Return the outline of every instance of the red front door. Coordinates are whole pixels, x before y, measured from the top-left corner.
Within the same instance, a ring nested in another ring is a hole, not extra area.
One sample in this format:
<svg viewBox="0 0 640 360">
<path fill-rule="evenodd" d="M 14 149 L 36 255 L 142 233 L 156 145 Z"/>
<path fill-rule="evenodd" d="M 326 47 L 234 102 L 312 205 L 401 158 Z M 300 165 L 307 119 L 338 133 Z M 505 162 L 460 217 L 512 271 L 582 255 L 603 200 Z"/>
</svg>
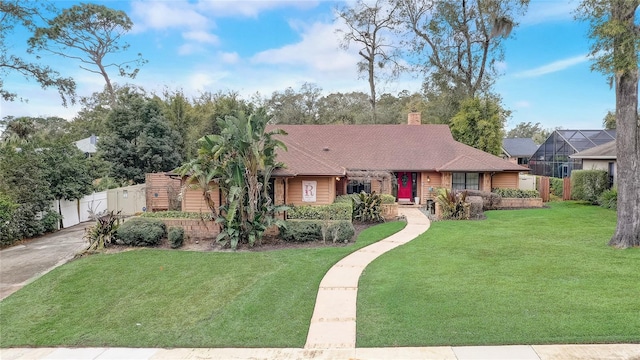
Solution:
<svg viewBox="0 0 640 360">
<path fill-rule="evenodd" d="M 398 200 L 406 200 L 411 201 L 412 193 L 412 177 L 411 179 L 412 174 L 409 172 L 397 172 L 398 190 Z"/>
</svg>

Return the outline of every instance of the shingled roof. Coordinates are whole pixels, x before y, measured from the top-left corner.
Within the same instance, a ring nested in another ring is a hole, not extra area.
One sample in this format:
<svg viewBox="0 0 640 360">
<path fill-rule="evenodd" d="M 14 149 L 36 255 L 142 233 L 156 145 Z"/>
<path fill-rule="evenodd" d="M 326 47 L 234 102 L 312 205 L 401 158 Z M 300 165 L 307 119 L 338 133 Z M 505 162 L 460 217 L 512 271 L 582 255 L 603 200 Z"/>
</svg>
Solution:
<svg viewBox="0 0 640 360">
<path fill-rule="evenodd" d="M 504 138 L 503 141 L 502 147 L 504 151 L 508 156 L 513 157 L 531 157 L 536 151 L 538 147 L 535 143 L 532 138 Z"/>
<path fill-rule="evenodd" d="M 268 129 L 280 128 L 289 134 L 279 138 L 288 146 L 288 151 L 278 151 L 278 161 L 286 163 L 286 169 L 280 169 L 274 174 L 281 175 L 344 175 L 348 170 L 415 171 L 528 171 L 528 169 L 495 156 L 455 141 L 447 125 L 272 125 Z"/>
</svg>

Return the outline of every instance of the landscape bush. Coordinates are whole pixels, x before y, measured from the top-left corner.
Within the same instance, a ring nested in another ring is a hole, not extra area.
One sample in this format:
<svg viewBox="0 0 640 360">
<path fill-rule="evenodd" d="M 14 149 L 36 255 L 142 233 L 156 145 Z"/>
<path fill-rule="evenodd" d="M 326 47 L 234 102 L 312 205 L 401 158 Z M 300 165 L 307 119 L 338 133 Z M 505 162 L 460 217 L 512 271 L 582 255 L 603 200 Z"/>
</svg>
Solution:
<svg viewBox="0 0 640 360">
<path fill-rule="evenodd" d="M 137 217 L 126 221 L 116 230 L 116 243 L 131 246 L 138 246 L 142 247 L 149 246 L 157 246 L 166 235 L 166 226 L 161 220 L 157 219 Z"/>
<path fill-rule="evenodd" d="M 18 207 L 18 204 L 16 204 L 2 194 L 0 194 L 0 246 L 10 245 L 16 240 L 17 234 L 17 230 L 14 225 L 13 222 L 14 213 Z"/>
<path fill-rule="evenodd" d="M 358 196 L 354 197 L 352 201 L 353 203 L 353 220 L 364 222 L 383 222 L 384 218 L 382 214 L 382 208 L 381 206 L 382 200 L 380 196 L 374 192 L 370 193 L 361 192 Z"/>
<path fill-rule="evenodd" d="M 524 190 L 520 189 L 502 188 L 495 188 L 492 192 L 504 198 L 539 198 L 540 196 L 538 190 Z"/>
<path fill-rule="evenodd" d="M 597 204 L 598 198 L 608 187 L 608 173 L 603 170 L 574 170 L 571 174 L 571 195 L 574 200 L 580 200 L 589 202 L 593 204 Z"/>
<path fill-rule="evenodd" d="M 394 204 L 396 201 L 396 197 L 390 194 L 379 194 L 381 201 L 382 204 Z"/>
<path fill-rule="evenodd" d="M 498 194 L 493 192 L 476 190 L 466 190 L 468 196 L 478 196 L 482 198 L 483 202 L 483 210 L 494 210 L 498 208 L 502 197 Z"/>
<path fill-rule="evenodd" d="M 96 217 L 96 223 L 91 227 L 85 230 L 83 238 L 89 242 L 89 245 L 85 252 L 89 252 L 101 250 L 110 245 L 115 238 L 115 234 L 120 224 L 120 220 L 119 216 L 120 212 L 116 213 L 113 210 L 105 214 Z"/>
<path fill-rule="evenodd" d="M 140 217 L 149 218 L 174 219 L 193 219 L 198 220 L 202 219 L 207 220 L 213 220 L 211 212 L 203 212 L 205 213 L 197 212 L 169 211 L 159 211 L 157 212 L 145 212 L 140 215 Z"/>
<path fill-rule="evenodd" d="M 611 188 L 613 189 L 608 189 L 602 192 L 598 198 L 598 199 L 597 203 L 602 207 L 610 209 L 617 209 L 617 188 Z"/>
<path fill-rule="evenodd" d="M 351 220 L 352 216 L 352 206 L 351 202 L 334 202 L 333 204 L 327 205 L 303 205 L 301 206 L 291 205 L 287 213 L 287 218 L 293 220 Z"/>
<path fill-rule="evenodd" d="M 168 238 L 170 245 L 172 249 L 176 249 L 182 247 L 184 240 L 184 229 L 180 227 L 171 227 L 168 231 Z"/>
<path fill-rule="evenodd" d="M 346 220 L 332 221 L 328 222 L 320 220 L 289 220 L 285 222 L 285 226 L 280 229 L 280 235 L 282 239 L 287 242 L 305 242 L 327 240 L 334 242 L 349 242 L 355 234 L 355 230 L 351 222 Z M 325 229 L 326 239 L 323 239 L 323 226 Z"/>
<path fill-rule="evenodd" d="M 552 177 L 550 177 L 550 194 L 555 196 L 556 197 L 561 199 L 563 196 L 563 190 L 564 184 L 563 179 Z"/>
<path fill-rule="evenodd" d="M 470 204 L 466 201 L 468 193 L 467 191 L 463 191 L 457 194 L 445 188 L 439 188 L 436 200 L 441 207 L 441 218 L 447 220 L 466 220 L 470 219 Z"/>
</svg>

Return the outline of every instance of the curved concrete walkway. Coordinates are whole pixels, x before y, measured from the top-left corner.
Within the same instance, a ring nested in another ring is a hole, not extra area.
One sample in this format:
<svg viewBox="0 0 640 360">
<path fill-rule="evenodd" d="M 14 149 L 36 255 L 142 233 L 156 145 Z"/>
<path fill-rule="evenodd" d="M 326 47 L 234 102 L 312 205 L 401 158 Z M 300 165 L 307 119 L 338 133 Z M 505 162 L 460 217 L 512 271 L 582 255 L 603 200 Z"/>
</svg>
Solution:
<svg viewBox="0 0 640 360">
<path fill-rule="evenodd" d="M 356 344 L 356 304 L 359 278 L 366 266 L 381 255 L 414 239 L 428 229 L 430 225 L 428 218 L 417 208 L 399 208 L 399 214 L 406 216 L 407 224 L 404 229 L 393 235 L 359 250 L 342 259 L 330 269 L 321 281 L 306 343 L 304 349 L 354 349 Z"/>
</svg>

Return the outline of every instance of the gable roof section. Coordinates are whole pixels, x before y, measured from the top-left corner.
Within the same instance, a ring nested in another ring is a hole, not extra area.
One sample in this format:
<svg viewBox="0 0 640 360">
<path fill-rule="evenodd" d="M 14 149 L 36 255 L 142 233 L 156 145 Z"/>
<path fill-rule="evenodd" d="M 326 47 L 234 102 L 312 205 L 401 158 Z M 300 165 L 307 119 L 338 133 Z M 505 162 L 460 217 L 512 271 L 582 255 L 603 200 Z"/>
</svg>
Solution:
<svg viewBox="0 0 640 360">
<path fill-rule="evenodd" d="M 281 149 L 277 149 L 277 161 L 284 163 L 286 167 L 277 169 L 272 173 L 277 176 L 317 175 L 340 176 L 344 176 L 346 172 L 344 168 L 327 160 L 310 154 L 304 147 L 294 141 L 290 140 L 285 142 L 287 146 L 288 152 Z"/>
<path fill-rule="evenodd" d="M 570 156 L 571 158 L 584 159 L 617 159 L 616 141 L 614 140 L 607 143 L 576 153 Z"/>
<path fill-rule="evenodd" d="M 288 151 L 278 151 L 278 160 L 286 164 L 287 168 L 282 170 L 282 174 L 287 173 L 299 175 L 337 175 L 336 170 L 341 169 L 341 175 L 350 170 L 369 170 L 390 171 L 394 170 L 421 171 L 528 171 L 527 168 L 509 162 L 498 157 L 455 141 L 447 125 L 270 125 L 268 131 L 277 128 L 287 131 L 288 135 L 279 137 L 288 147 Z"/>
<path fill-rule="evenodd" d="M 95 154 L 97 150 L 96 144 L 99 137 L 94 135 L 90 135 L 92 136 L 76 141 L 75 140 L 75 145 L 84 153 Z"/>
<path fill-rule="evenodd" d="M 535 143 L 532 138 L 503 138 L 502 148 L 506 155 L 513 157 L 529 157 L 533 155 L 536 151 L 538 147 Z"/>
</svg>

